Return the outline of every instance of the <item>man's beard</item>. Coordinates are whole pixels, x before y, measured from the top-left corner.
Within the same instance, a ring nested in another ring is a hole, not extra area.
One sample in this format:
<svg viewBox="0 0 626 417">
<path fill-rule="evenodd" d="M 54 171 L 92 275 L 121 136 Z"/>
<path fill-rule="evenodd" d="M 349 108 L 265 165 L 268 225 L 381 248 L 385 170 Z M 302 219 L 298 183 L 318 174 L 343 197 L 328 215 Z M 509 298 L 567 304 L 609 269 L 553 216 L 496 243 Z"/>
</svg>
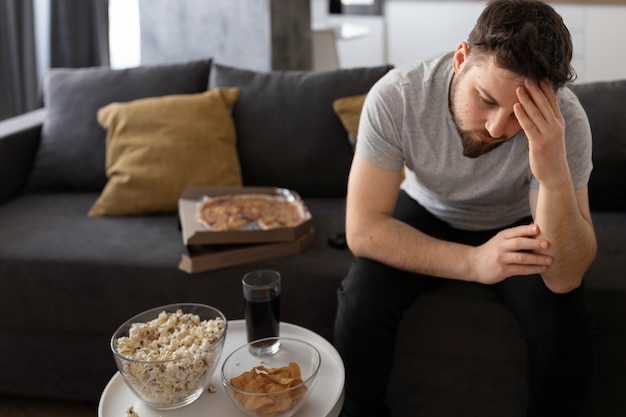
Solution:
<svg viewBox="0 0 626 417">
<path fill-rule="evenodd" d="M 485 129 L 462 130 L 460 126 L 455 109 L 455 98 L 457 91 L 457 84 L 460 79 L 460 77 L 454 82 L 453 82 L 450 94 L 449 107 L 452 119 L 459 135 L 463 149 L 463 155 L 470 158 L 476 158 L 487 153 L 501 145 L 508 139 L 505 137 L 498 138 L 498 142 L 488 143 L 471 137 L 474 136 L 479 135 L 493 139 L 489 132 Z"/>
<path fill-rule="evenodd" d="M 473 134 L 479 134 L 487 137 L 491 137 L 486 130 L 475 130 L 465 131 L 461 130 L 455 118 L 454 114 L 452 114 L 453 119 L 460 137 L 463 148 L 463 155 L 470 158 L 476 158 L 485 154 L 502 145 L 505 141 L 501 141 L 490 143 L 484 142 L 476 139 L 472 139 L 470 135 Z"/>
</svg>

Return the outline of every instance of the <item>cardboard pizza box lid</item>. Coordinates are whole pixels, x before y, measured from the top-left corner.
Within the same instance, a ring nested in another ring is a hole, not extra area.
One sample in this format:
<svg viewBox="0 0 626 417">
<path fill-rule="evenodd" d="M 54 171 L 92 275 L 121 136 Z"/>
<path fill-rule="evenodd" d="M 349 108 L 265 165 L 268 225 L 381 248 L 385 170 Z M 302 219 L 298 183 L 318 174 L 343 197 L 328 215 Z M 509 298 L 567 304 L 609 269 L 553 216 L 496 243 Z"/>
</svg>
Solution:
<svg viewBox="0 0 626 417">
<path fill-rule="evenodd" d="M 209 186 L 191 186 L 184 191 L 179 200 L 179 215 L 181 226 L 183 242 L 186 245 L 225 244 L 256 243 L 285 242 L 293 241 L 308 234 L 311 230 L 312 224 L 311 215 L 298 194 L 290 190 L 273 187 L 231 187 Z M 265 230 L 251 228 L 247 230 L 215 231 L 209 230 L 197 220 L 198 207 L 204 197 L 213 197 L 223 195 L 232 195 L 235 194 L 258 194 L 279 195 L 302 202 L 308 217 L 300 225 L 293 227 L 288 227 Z"/>
<path fill-rule="evenodd" d="M 188 247 L 189 252 L 182 254 L 179 269 L 188 273 L 198 273 L 261 260 L 272 259 L 297 254 L 303 252 L 313 244 L 315 235 L 314 230 L 310 228 L 309 232 L 293 241 L 259 244 L 237 245 L 220 245 L 197 247 Z"/>
</svg>

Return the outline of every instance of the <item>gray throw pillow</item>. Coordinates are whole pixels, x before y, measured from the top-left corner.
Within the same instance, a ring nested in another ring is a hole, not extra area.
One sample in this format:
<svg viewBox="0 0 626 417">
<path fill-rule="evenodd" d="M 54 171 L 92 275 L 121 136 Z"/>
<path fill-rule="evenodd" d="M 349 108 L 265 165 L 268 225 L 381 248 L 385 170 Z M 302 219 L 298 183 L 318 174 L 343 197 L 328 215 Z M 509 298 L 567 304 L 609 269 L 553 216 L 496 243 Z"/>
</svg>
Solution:
<svg viewBox="0 0 626 417">
<path fill-rule="evenodd" d="M 62 189 L 86 191 L 100 191 L 106 183 L 105 166 L 105 130 L 99 126 L 96 117 L 98 109 L 112 102 L 126 102 L 142 98 L 178 94 L 189 94 L 207 91 L 212 59 L 185 63 L 149 66 L 115 70 L 105 67 L 70 69 L 51 69 L 44 79 L 44 100 L 46 115 L 42 129 L 41 141 L 29 183 L 30 189 Z"/>
<path fill-rule="evenodd" d="M 237 130 L 237 144 L 242 170 L 243 184 L 249 186 L 277 186 L 294 190 L 304 197 L 341 197 L 346 195 L 347 179 L 353 155 L 353 150 L 347 139 L 347 133 L 333 109 L 333 101 L 338 98 L 367 93 L 373 84 L 390 70 L 391 66 L 335 70 L 325 72 L 289 71 L 257 72 L 215 64 L 211 74 L 211 87 L 222 87 L 231 86 L 240 88 L 240 97 L 233 109 L 233 116 Z"/>
</svg>

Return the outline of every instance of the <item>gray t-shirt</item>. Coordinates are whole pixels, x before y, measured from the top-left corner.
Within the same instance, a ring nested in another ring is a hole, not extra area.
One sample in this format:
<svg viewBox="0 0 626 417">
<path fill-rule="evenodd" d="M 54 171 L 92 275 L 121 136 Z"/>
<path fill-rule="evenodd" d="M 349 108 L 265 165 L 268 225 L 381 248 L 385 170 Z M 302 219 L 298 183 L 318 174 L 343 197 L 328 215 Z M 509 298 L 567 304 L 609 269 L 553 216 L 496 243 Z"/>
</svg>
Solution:
<svg viewBox="0 0 626 417">
<path fill-rule="evenodd" d="M 368 94 L 361 117 L 356 150 L 359 155 L 380 168 L 399 171 L 405 163 L 405 179 L 401 186 L 410 196 L 437 217 L 455 227 L 466 230 L 487 230 L 506 226 L 530 214 L 529 199 L 529 187 L 539 188 L 529 168 L 527 139 L 523 131 L 501 146 L 477 158 L 463 157 L 461 141 L 448 107 L 448 94 L 452 73 L 452 52 L 428 61 L 412 63 L 392 70 L 377 83 Z M 587 185 L 592 168 L 591 151 L 591 133 L 587 117 L 576 96 L 566 87 L 558 92 L 559 105 L 566 122 L 566 142 L 567 156 L 574 185 L 577 189 Z"/>
</svg>

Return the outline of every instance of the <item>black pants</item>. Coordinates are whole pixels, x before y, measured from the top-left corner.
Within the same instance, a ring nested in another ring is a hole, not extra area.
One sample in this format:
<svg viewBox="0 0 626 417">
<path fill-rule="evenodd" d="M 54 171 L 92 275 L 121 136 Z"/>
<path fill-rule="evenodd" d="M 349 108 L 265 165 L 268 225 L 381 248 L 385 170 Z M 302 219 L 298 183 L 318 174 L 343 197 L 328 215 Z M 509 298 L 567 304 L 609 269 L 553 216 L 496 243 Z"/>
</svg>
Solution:
<svg viewBox="0 0 626 417">
<path fill-rule="evenodd" d="M 378 262 L 362 258 L 356 258 L 338 293 L 338 307 L 334 336 L 335 345 L 344 360 L 346 370 L 345 401 L 341 417 L 384 417 L 390 415 L 386 402 L 386 385 L 392 368 L 398 324 L 407 308 L 425 292 L 442 283 L 442 279 L 414 274 L 392 268 Z M 512 277 L 490 287 L 511 309 L 521 325 L 527 344 L 527 375 L 530 394 L 528 416 L 573 417 L 580 413 L 591 378 L 593 366 L 593 342 L 591 321 L 585 307 L 583 286 L 567 294 L 556 294 L 547 289 L 539 275 Z M 394 213 L 395 217 L 434 237 L 476 246 L 482 244 L 499 231 L 472 232 L 455 229 L 437 219 L 404 193 L 401 193 Z M 529 223 L 531 219 L 524 219 L 512 226 Z M 373 341 L 376 347 L 375 353 L 368 347 Z"/>
</svg>

